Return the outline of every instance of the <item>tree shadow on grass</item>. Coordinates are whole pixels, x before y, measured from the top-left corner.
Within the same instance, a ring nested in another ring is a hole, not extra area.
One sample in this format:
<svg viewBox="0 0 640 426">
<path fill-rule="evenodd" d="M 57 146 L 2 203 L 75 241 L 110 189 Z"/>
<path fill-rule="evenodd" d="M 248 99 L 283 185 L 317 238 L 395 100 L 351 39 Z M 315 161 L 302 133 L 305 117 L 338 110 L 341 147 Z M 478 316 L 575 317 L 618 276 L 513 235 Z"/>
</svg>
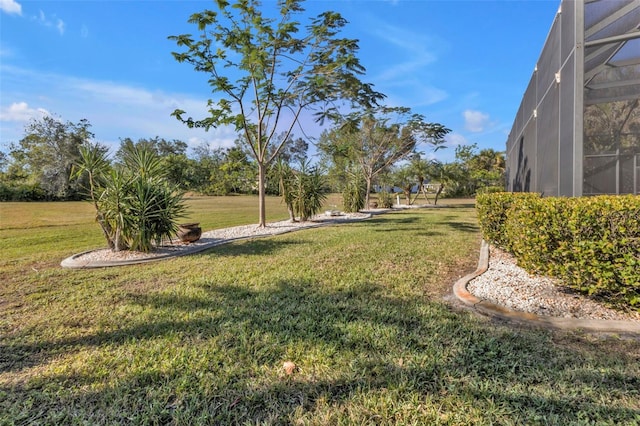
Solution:
<svg viewBox="0 0 640 426">
<path fill-rule="evenodd" d="M 476 207 L 474 202 L 465 203 L 457 204 L 447 204 L 445 199 L 441 204 L 438 204 L 438 207 L 449 209 L 473 209 Z"/>
<path fill-rule="evenodd" d="M 414 232 L 424 232 L 424 227 L 421 220 L 413 210 L 395 212 L 384 217 L 378 218 L 375 217 L 364 222 L 365 225 L 373 225 L 372 230 L 375 232 L 405 232 L 409 231 Z M 441 234 L 434 231 L 433 235 L 439 235 Z"/>
<path fill-rule="evenodd" d="M 431 215 L 432 220 L 426 224 L 434 227 L 442 224 L 464 232 L 478 232 L 479 228 L 475 223 L 459 221 L 460 216 L 451 211 L 452 214 L 446 214 L 444 208 L 436 211 L 432 210 L 421 210 L 417 211 L 409 210 L 394 213 L 384 217 L 369 219 L 364 224 L 382 225 L 383 226 L 374 230 L 418 230 L 424 227 L 424 223 L 416 214 L 422 214 Z M 446 207 L 447 211 L 450 208 L 456 209 L 458 206 Z M 412 227 L 409 225 L 417 225 L 423 223 L 419 226 Z M 404 224 L 404 228 L 399 226 Z"/>
<path fill-rule="evenodd" d="M 18 371 L 90 347 L 102 350 L 103 367 L 119 361 L 112 351 L 128 353 L 135 358 L 156 360 L 160 367 L 120 373 L 117 380 L 106 383 L 100 374 L 81 370 L 49 376 L 40 386 L 0 385 L 0 394 L 10 395 L 4 407 L 6 413 L 20 405 L 20 401 L 29 400 L 48 421 L 55 416 L 107 423 L 136 419 L 142 423 L 192 423 L 200 420 L 212 423 L 258 423 L 287 424 L 302 413 L 310 415 L 316 410 L 328 410 L 339 416 L 353 415 L 353 421 L 372 421 L 362 401 L 368 399 L 391 398 L 393 404 L 404 404 L 412 398 L 450 407 L 452 416 L 462 406 L 489 422 L 514 421 L 549 417 L 561 424 L 575 420 L 577 413 L 587 420 L 609 419 L 624 423 L 637 419 L 638 412 L 623 402 L 603 401 L 602 396 L 614 395 L 631 401 L 639 383 L 638 368 L 631 357 L 610 360 L 599 355 L 607 352 L 606 344 L 598 345 L 598 351 L 570 350 L 552 345 L 549 334 L 533 331 L 522 333 L 481 323 L 469 315 L 453 313 L 443 304 L 390 295 L 383 287 L 367 282 L 327 290 L 314 281 L 279 281 L 257 288 L 239 283 L 202 280 L 194 284 L 192 295 L 169 292 L 125 295 L 125 304 L 149 313 L 142 322 L 121 321 L 121 329 L 28 344 L 0 343 L 0 354 L 24 355 L 22 362 L 0 372 Z M 300 371 L 287 377 L 280 366 L 290 356 L 300 365 Z M 381 422 L 393 422 L 394 411 L 377 413 Z M 164 358 L 154 351 L 168 338 L 165 349 L 172 356 Z"/>
<path fill-rule="evenodd" d="M 444 222 L 446 225 L 458 231 L 460 231 L 468 233 L 477 233 L 481 230 L 480 229 L 477 225 L 469 223 L 457 221 L 451 221 L 447 222 Z"/>
<path fill-rule="evenodd" d="M 374 217 L 369 219 L 362 223 L 364 225 L 381 225 L 392 226 L 412 224 L 419 222 L 419 218 L 412 216 L 402 216 L 402 213 L 394 213 L 383 217 Z"/>
</svg>

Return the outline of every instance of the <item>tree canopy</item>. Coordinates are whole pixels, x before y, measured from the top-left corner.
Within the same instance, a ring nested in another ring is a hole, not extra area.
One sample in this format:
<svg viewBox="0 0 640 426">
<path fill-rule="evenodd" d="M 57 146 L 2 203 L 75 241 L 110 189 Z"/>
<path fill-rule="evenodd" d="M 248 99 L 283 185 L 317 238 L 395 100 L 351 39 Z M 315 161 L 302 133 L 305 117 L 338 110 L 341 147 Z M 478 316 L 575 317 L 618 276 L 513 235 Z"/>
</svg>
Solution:
<svg viewBox="0 0 640 426">
<path fill-rule="evenodd" d="M 366 183 L 365 194 L 365 206 L 369 205 L 369 197 L 374 179 L 381 173 L 387 171 L 396 163 L 411 156 L 420 144 L 426 144 L 437 150 L 444 145 L 444 136 L 451 131 L 441 124 L 426 122 L 422 115 L 411 113 L 410 109 L 401 107 L 378 107 L 360 112 L 353 112 L 346 117 L 341 126 L 328 133 L 319 145 L 320 149 L 336 159 L 335 163 L 345 164 L 340 158 L 347 159 L 347 167 L 356 166 L 359 170 Z"/>
<path fill-rule="evenodd" d="M 4 177 L 14 185 L 27 185 L 42 191 L 44 198 L 57 199 L 68 199 L 79 198 L 81 191 L 81 187 L 78 182 L 70 178 L 72 166 L 80 157 L 80 147 L 88 144 L 93 135 L 90 130 L 91 124 L 84 118 L 77 123 L 69 122 L 64 122 L 59 118 L 47 115 L 39 119 L 32 119 L 25 127 L 25 136 L 16 144 L 11 145 L 9 155 L 11 159 Z"/>
<path fill-rule="evenodd" d="M 197 26 L 199 37 L 195 38 L 190 34 L 169 36 L 184 51 L 172 53 L 177 61 L 191 64 L 195 70 L 209 75 L 209 84 L 216 98 L 208 101 L 208 116 L 197 119 L 187 116 L 185 110 L 176 109 L 173 115 L 188 126 L 208 128 L 231 124 L 241 135 L 258 166 L 259 226 L 265 226 L 265 186 L 266 168 L 277 156 L 297 124 L 303 111 L 308 110 L 314 113 L 317 120 L 337 117 L 341 102 L 357 108 L 374 106 L 383 96 L 358 78 L 366 71 L 356 56 L 358 49 L 357 40 L 339 37 L 340 30 L 348 23 L 340 14 L 330 11 L 321 13 L 304 26 L 296 19 L 304 13 L 301 0 L 281 0 L 277 2 L 277 18 L 270 18 L 258 0 L 239 0 L 231 5 L 227 0 L 216 0 L 217 10 L 207 10 L 192 15 L 189 22 Z M 285 137 L 275 136 L 284 131 Z"/>
<path fill-rule="evenodd" d="M 470 196 L 476 193 L 480 189 L 490 187 L 500 187 L 504 188 L 505 170 L 505 158 L 504 153 L 489 148 L 478 151 L 477 144 L 457 146 L 455 151 L 456 161 L 443 165 L 440 180 L 445 182 L 449 196 Z"/>
</svg>

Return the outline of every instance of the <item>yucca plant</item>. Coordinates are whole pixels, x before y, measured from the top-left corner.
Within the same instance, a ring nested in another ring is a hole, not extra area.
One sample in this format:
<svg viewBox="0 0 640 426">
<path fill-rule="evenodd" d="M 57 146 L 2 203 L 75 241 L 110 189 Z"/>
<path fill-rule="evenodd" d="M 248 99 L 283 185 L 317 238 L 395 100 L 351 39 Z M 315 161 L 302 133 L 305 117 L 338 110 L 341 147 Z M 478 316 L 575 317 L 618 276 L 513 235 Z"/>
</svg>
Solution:
<svg viewBox="0 0 640 426">
<path fill-rule="evenodd" d="M 343 198 L 343 204 L 345 212 L 357 212 L 365 207 L 366 193 L 366 183 L 361 174 L 356 171 L 348 171 L 347 176 L 348 179 L 346 183 L 342 194 Z"/>
<path fill-rule="evenodd" d="M 378 207 L 387 209 L 393 207 L 393 202 L 394 202 L 392 194 L 386 191 L 382 191 L 378 193 Z"/>
<path fill-rule="evenodd" d="M 325 179 L 318 166 L 310 166 L 310 163 L 302 161 L 300 165 L 300 170 L 294 173 L 293 182 L 293 186 L 292 203 L 294 211 L 301 221 L 305 221 L 312 217 L 321 210 L 326 199 L 326 186 Z"/>
<path fill-rule="evenodd" d="M 96 144 L 81 149 L 81 161 L 76 167 L 75 174 L 87 173 L 89 177 L 89 194 L 96 210 L 96 217 L 102 229 L 109 247 L 114 251 L 129 250 L 148 252 L 161 243 L 163 239 L 170 239 L 177 231 L 177 219 L 184 215 L 183 192 L 166 181 L 161 159 L 153 152 L 143 147 L 135 146 L 125 149 L 123 164 L 113 168 L 106 157 L 106 149 Z"/>
<path fill-rule="evenodd" d="M 300 221 L 306 221 L 316 214 L 321 210 L 326 199 L 327 186 L 323 175 L 317 166 L 311 166 L 309 162 L 302 161 L 298 170 L 293 169 L 291 166 L 283 162 L 276 163 L 276 171 L 279 177 L 280 187 L 280 192 L 289 212 L 291 220 L 295 221 L 297 216 Z"/>
<path fill-rule="evenodd" d="M 80 157 L 80 161 L 73 166 L 72 171 L 72 178 L 79 179 L 86 174 L 89 187 L 87 188 L 89 197 L 96 211 L 96 220 L 100 226 L 110 249 L 116 249 L 113 238 L 114 230 L 111 225 L 111 221 L 106 217 L 102 208 L 101 209 L 102 200 L 108 181 L 107 176 L 111 171 L 111 166 L 107 156 L 107 148 L 97 143 L 84 145 L 79 147 Z"/>
<path fill-rule="evenodd" d="M 109 246 L 112 250 L 117 251 L 128 249 L 125 233 L 128 226 L 127 220 L 132 216 L 130 211 L 131 179 L 126 175 L 122 169 L 111 169 L 104 176 L 99 198 L 98 203 L 98 216 L 102 217 L 106 224 L 106 228 L 110 231 L 107 240 Z"/>
<path fill-rule="evenodd" d="M 274 169 L 279 182 L 279 191 L 287 208 L 291 222 L 296 222 L 296 219 L 293 204 L 293 180 L 295 176 L 294 170 L 292 169 L 290 165 L 281 159 L 278 159 L 274 166 Z"/>
<path fill-rule="evenodd" d="M 184 207 L 182 203 L 182 193 L 178 192 L 167 183 L 156 179 L 137 179 L 133 184 L 128 209 L 133 214 L 127 215 L 127 225 L 124 229 L 129 248 L 133 250 L 147 252 L 152 250 L 153 246 L 161 244 L 162 240 L 171 238 L 177 231 L 176 217 L 184 212 Z"/>
</svg>

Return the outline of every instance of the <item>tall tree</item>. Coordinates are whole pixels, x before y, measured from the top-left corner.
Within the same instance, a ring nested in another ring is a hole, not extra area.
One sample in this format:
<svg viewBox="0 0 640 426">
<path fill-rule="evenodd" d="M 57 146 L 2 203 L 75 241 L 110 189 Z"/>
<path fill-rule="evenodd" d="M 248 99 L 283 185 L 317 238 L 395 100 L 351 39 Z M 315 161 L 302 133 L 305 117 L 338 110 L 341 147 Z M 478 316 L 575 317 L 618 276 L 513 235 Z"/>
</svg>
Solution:
<svg viewBox="0 0 640 426">
<path fill-rule="evenodd" d="M 193 183 L 191 189 L 206 194 L 211 195 L 215 192 L 212 184 L 219 180 L 221 175 L 220 168 L 224 161 L 225 157 L 225 150 L 221 147 L 213 148 L 207 143 L 203 143 L 193 149 L 194 165 L 190 178 Z"/>
<path fill-rule="evenodd" d="M 506 164 L 504 152 L 500 152 L 490 148 L 483 149 L 471 159 L 471 173 L 476 185 L 476 189 L 492 186 L 501 187 L 505 187 L 505 176 Z"/>
<path fill-rule="evenodd" d="M 407 158 L 415 153 L 416 147 L 422 144 L 428 144 L 437 150 L 444 145 L 444 136 L 451 131 L 441 124 L 425 122 L 423 115 L 411 114 L 410 109 L 402 107 L 379 107 L 372 109 L 368 109 L 364 112 L 355 112 L 348 115 L 340 127 L 332 131 L 319 148 L 333 156 L 343 156 L 359 167 L 366 183 L 365 206 L 369 206 L 369 198 L 373 182 L 376 177 L 399 161 Z"/>
<path fill-rule="evenodd" d="M 233 193 L 237 194 L 242 193 L 250 193 L 255 190 L 255 168 L 244 150 L 240 147 L 236 141 L 237 145 L 226 150 L 224 160 L 219 168 L 220 172 L 217 183 L 224 189 L 223 194 L 226 195 Z"/>
<path fill-rule="evenodd" d="M 359 46 L 356 40 L 337 37 L 347 22 L 339 13 L 328 11 L 320 14 L 303 27 L 295 18 L 304 12 L 301 0 L 281 0 L 277 2 L 279 18 L 269 18 L 264 15 L 259 0 L 239 0 L 231 6 L 227 0 L 216 0 L 218 11 L 208 10 L 192 15 L 188 22 L 196 24 L 201 36 L 196 40 L 189 34 L 168 37 L 187 51 L 172 53 L 177 61 L 190 63 L 196 71 L 207 73 L 212 91 L 221 96 L 216 100 L 209 100 L 209 116 L 201 119 L 184 118 L 186 111 L 176 109 L 172 115 L 190 127 L 202 127 L 207 129 L 221 125 L 232 125 L 242 134 L 258 167 L 259 215 L 259 226 L 265 226 L 265 181 L 267 168 L 278 155 L 304 110 L 315 109 L 318 121 L 336 115 L 335 105 L 342 100 L 354 105 L 373 105 L 384 96 L 372 90 L 371 85 L 362 83 L 358 76 L 365 72 L 356 55 Z M 286 136 L 282 138 L 274 137 L 283 130 Z"/>
<path fill-rule="evenodd" d="M 468 145 L 461 145 L 456 148 L 455 152 L 456 160 L 452 163 L 445 164 L 442 169 L 442 174 L 441 179 L 447 184 L 447 191 L 449 195 L 470 196 L 476 193 L 477 189 L 493 186 L 504 186 L 505 164 L 504 153 L 496 151 L 492 149 L 485 149 L 478 151 L 478 147 L 476 143 Z"/>
<path fill-rule="evenodd" d="M 38 183 L 50 198 L 73 198 L 77 196 L 80 189 L 79 185 L 70 179 L 71 170 L 73 165 L 80 157 L 80 147 L 89 143 L 90 139 L 94 136 L 89 130 L 91 126 L 87 120 L 83 119 L 76 123 L 66 122 L 51 116 L 44 116 L 40 119 L 34 119 L 25 126 L 25 137 L 19 141 L 18 146 L 12 146 L 10 155 L 23 171 L 31 183 Z"/>
</svg>

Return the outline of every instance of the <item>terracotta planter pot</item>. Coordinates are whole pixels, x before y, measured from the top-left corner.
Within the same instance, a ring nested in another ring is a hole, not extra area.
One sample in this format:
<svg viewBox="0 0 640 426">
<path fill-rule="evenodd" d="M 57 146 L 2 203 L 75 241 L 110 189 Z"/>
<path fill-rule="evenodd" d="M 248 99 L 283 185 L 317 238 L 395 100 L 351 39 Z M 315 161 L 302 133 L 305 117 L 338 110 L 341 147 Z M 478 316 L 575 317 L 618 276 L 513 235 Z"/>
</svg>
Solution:
<svg viewBox="0 0 640 426">
<path fill-rule="evenodd" d="M 194 242 L 199 240 L 202 234 L 202 230 L 198 223 L 188 223 L 186 224 L 179 224 L 178 226 L 177 237 L 183 242 L 187 243 Z"/>
</svg>

